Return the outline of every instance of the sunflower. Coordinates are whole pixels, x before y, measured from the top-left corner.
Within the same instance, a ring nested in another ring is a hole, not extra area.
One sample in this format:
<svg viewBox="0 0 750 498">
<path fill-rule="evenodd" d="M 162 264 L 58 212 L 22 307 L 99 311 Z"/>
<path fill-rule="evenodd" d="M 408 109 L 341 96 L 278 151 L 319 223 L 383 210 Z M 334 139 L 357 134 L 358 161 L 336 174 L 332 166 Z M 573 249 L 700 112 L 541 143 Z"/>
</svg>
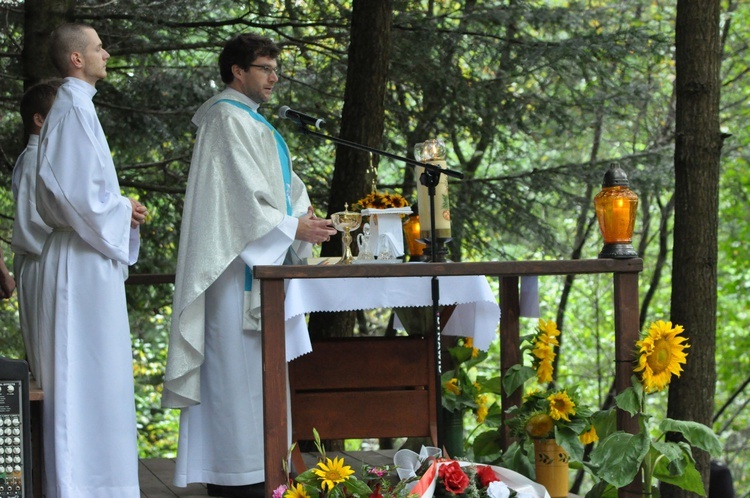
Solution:
<svg viewBox="0 0 750 498">
<path fill-rule="evenodd" d="M 537 438 L 545 438 L 550 436 L 554 428 L 554 421 L 551 416 L 545 413 L 537 413 L 529 418 L 525 427 L 526 432 L 532 437 Z"/>
<path fill-rule="evenodd" d="M 552 349 L 543 344 L 534 348 L 533 353 L 537 359 L 535 362 L 537 364 L 536 369 L 537 378 L 539 383 L 548 383 L 552 381 L 553 367 L 553 362 L 556 355 Z"/>
<path fill-rule="evenodd" d="M 583 444 L 591 444 L 599 440 L 598 435 L 594 426 L 591 426 L 589 430 L 581 434 L 579 438 Z"/>
<path fill-rule="evenodd" d="M 553 419 L 558 420 L 562 419 L 570 423 L 569 415 L 575 415 L 575 404 L 565 390 L 558 392 L 556 392 L 547 397 L 549 404 L 549 414 Z"/>
<path fill-rule="evenodd" d="M 303 484 L 299 483 L 292 483 L 286 491 L 283 496 L 283 498 L 310 498 L 310 496 L 306 491 Z"/>
<path fill-rule="evenodd" d="M 471 358 L 477 358 L 479 354 L 479 350 L 473 346 L 473 338 L 465 338 L 464 340 L 463 347 L 472 349 L 471 356 Z"/>
<path fill-rule="evenodd" d="M 532 353 L 534 357 L 534 366 L 536 370 L 539 383 L 548 383 L 552 381 L 553 363 L 556 356 L 554 349 L 555 346 L 559 346 L 559 341 L 557 338 L 560 334 L 555 322 L 539 319 L 536 335 L 533 342 Z"/>
<path fill-rule="evenodd" d="M 330 491 L 334 488 L 336 484 L 346 481 L 354 472 L 350 466 L 345 466 L 343 458 L 337 457 L 332 460 L 330 458 L 326 458 L 326 462 L 318 462 L 317 466 L 320 467 L 312 470 L 317 475 L 319 479 L 323 481 L 321 486 L 324 491 L 327 486 Z"/>
<path fill-rule="evenodd" d="M 476 419 L 477 423 L 483 423 L 485 419 L 489 412 L 487 396 L 484 394 L 480 394 L 476 397 L 475 401 L 477 405 Z"/>
<path fill-rule="evenodd" d="M 559 345 L 557 337 L 560 333 L 555 322 L 551 320 L 547 321 L 540 318 L 538 324 L 538 340 L 542 340 L 548 344 L 555 345 Z"/>
<path fill-rule="evenodd" d="M 450 392 L 458 396 L 459 395 L 461 394 L 461 389 L 458 384 L 458 380 L 456 377 L 452 377 L 448 382 L 446 382 L 444 386 L 446 391 Z"/>
<path fill-rule="evenodd" d="M 358 211 L 365 209 L 379 209 L 398 208 L 405 207 L 409 205 L 408 201 L 401 195 L 393 193 L 388 193 L 372 192 L 365 197 L 359 200 L 352 206 L 353 210 Z"/>
<path fill-rule="evenodd" d="M 647 393 L 661 391 L 670 383 L 672 375 L 680 376 L 682 371 L 681 364 L 685 364 L 687 354 L 684 350 L 690 347 L 684 343 L 687 339 L 680 335 L 684 330 L 682 326 L 660 320 L 652 323 L 645 337 L 641 340 L 636 342 L 638 356 L 637 365 L 633 372 L 640 372 L 641 381 Z"/>
</svg>

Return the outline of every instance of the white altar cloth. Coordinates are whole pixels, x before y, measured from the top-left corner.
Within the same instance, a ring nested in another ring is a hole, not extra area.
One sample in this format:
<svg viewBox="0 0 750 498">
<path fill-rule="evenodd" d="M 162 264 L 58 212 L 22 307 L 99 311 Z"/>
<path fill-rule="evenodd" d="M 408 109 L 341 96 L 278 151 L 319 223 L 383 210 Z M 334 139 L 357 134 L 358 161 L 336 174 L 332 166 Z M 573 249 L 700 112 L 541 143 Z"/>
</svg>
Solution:
<svg viewBox="0 0 750 498">
<path fill-rule="evenodd" d="M 287 281 L 285 304 L 286 338 L 286 360 L 290 360 L 313 351 L 305 318 L 305 313 L 325 311 L 349 311 L 363 309 L 432 306 L 431 277 L 381 277 L 377 278 L 309 279 L 292 279 Z M 441 332 L 445 335 L 471 337 L 475 348 L 486 351 L 497 333 L 500 317 L 500 309 L 485 276 L 439 276 L 439 305 L 457 305 Z"/>
</svg>

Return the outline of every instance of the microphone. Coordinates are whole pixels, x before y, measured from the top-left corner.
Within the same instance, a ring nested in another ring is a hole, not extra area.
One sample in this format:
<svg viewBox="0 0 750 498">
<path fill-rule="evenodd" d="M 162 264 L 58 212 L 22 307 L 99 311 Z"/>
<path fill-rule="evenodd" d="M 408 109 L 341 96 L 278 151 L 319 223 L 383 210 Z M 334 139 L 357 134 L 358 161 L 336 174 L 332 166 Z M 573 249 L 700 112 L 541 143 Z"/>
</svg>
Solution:
<svg viewBox="0 0 750 498">
<path fill-rule="evenodd" d="M 301 126 L 305 125 L 309 125 L 319 129 L 325 124 L 324 120 L 307 115 L 292 109 L 285 105 L 280 108 L 278 114 L 281 119 L 289 119 Z"/>
</svg>

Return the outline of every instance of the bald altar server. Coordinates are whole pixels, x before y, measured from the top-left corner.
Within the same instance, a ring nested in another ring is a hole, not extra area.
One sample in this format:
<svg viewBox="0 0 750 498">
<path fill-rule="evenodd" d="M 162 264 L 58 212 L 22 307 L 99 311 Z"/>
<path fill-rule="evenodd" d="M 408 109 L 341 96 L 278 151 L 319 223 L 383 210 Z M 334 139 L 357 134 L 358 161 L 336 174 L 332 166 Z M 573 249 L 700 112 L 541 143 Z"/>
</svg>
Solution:
<svg viewBox="0 0 750 498">
<path fill-rule="evenodd" d="M 65 24 L 54 30 L 50 42 L 50 54 L 57 69 L 66 76 L 42 129 L 38 154 L 37 209 L 44 222 L 52 228 L 41 256 L 40 372 L 45 391 L 43 415 L 45 498 L 139 498 L 137 443 L 131 346 L 124 285 L 128 265 L 135 263 L 139 248 L 139 225 L 145 221 L 146 210 L 140 203 L 121 195 L 112 157 L 92 101 L 96 92 L 95 83 L 106 76 L 107 53 L 96 31 L 87 25 Z"/>
<path fill-rule="evenodd" d="M 304 185 L 292 170 L 289 151 L 281 135 L 258 113 L 259 106 L 269 100 L 277 80 L 278 47 L 268 38 L 243 33 L 227 42 L 219 57 L 220 72 L 227 89 L 202 104 L 192 121 L 199 128 L 189 174 L 181 230 L 171 331 L 163 397 L 164 406 L 181 408 L 179 443 L 174 483 L 181 487 L 193 482 L 207 482 L 209 496 L 242 497 L 263 496 L 264 473 L 261 345 L 258 284 L 252 281 L 251 268 L 255 265 L 281 264 L 294 252 L 299 258 L 309 254 L 311 243 L 321 243 L 336 232 L 329 221 L 315 217 Z"/>
<path fill-rule="evenodd" d="M 25 132 L 28 136 L 27 146 L 19 156 L 14 167 L 12 179 L 12 190 L 15 201 L 15 213 L 11 246 L 14 253 L 13 263 L 18 292 L 19 314 L 21 331 L 24 338 L 27 359 L 32 374 L 36 380 L 39 387 L 43 388 L 38 370 L 39 360 L 37 280 L 39 275 L 40 258 L 44 243 L 51 229 L 40 217 L 36 208 L 36 166 L 40 130 L 51 107 L 61 80 L 52 80 L 38 83 L 27 90 L 22 97 L 20 104 L 20 110 Z"/>
</svg>

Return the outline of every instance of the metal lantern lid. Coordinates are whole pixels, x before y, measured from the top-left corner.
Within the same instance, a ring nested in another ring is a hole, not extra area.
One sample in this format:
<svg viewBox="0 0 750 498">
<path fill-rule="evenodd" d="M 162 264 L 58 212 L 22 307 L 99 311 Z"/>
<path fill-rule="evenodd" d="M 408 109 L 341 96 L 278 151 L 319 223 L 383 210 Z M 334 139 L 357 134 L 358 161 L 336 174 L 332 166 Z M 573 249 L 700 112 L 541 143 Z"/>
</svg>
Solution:
<svg viewBox="0 0 750 498">
<path fill-rule="evenodd" d="M 605 174 L 603 179 L 602 188 L 613 187 L 618 186 L 629 187 L 629 182 L 626 174 L 624 170 L 620 167 L 619 163 L 611 163 L 609 169 Z"/>
</svg>

